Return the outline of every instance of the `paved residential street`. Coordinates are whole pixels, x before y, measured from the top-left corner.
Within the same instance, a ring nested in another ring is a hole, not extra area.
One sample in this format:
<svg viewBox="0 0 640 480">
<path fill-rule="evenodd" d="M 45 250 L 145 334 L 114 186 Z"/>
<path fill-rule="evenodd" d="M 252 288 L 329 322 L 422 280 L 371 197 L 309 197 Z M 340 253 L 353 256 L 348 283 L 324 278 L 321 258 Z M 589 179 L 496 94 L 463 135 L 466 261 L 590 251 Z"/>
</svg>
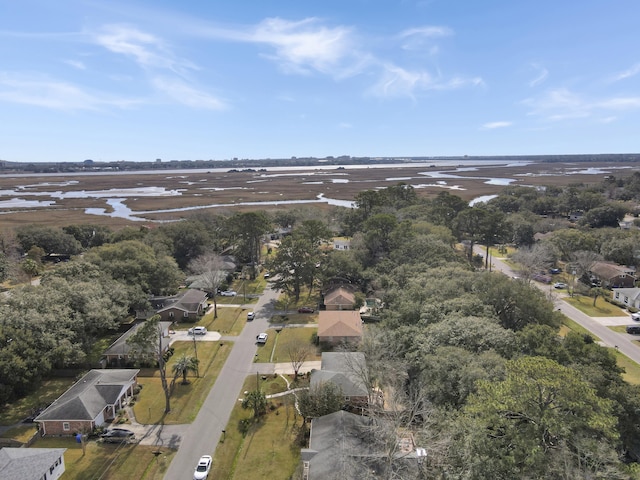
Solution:
<svg viewBox="0 0 640 480">
<path fill-rule="evenodd" d="M 222 430 L 226 428 L 231 412 L 239 397 L 246 376 L 255 372 L 254 359 L 257 348 L 255 336 L 269 328 L 268 320 L 273 313 L 278 293 L 268 286 L 254 307 L 255 319 L 247 323 L 242 332 L 235 340 L 231 352 L 216 381 L 193 423 L 187 426 L 183 436 L 179 443 L 179 448 L 164 478 L 168 480 L 189 480 L 193 478 L 193 471 L 201 455 L 209 454 L 214 455 L 222 434 Z"/>
<path fill-rule="evenodd" d="M 640 363 L 640 348 L 633 343 L 633 340 L 637 340 L 638 336 L 615 332 L 608 327 L 608 325 L 627 325 L 633 323 L 629 315 L 618 317 L 590 317 L 564 301 L 557 294 L 555 302 L 556 308 L 569 318 L 588 330 L 601 339 L 602 344 L 609 347 L 616 348 L 628 357 L 637 363 Z M 515 274 L 509 266 L 498 258 L 491 257 L 492 270 L 501 272 L 513 278 Z M 538 282 L 532 281 L 532 285 L 536 286 L 545 292 L 550 292 L 553 296 L 555 292 L 549 285 L 545 285 Z M 474 246 L 474 252 L 484 256 L 485 254 L 484 248 L 480 246 Z"/>
</svg>

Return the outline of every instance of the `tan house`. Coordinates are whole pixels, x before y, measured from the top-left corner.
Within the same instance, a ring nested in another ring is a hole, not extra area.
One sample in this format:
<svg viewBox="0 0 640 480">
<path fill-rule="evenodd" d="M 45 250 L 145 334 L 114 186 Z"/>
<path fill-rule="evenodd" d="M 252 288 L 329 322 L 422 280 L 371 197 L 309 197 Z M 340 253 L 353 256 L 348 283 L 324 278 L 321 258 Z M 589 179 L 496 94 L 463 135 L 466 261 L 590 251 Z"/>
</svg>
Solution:
<svg viewBox="0 0 640 480">
<path fill-rule="evenodd" d="M 115 418 L 118 410 L 122 409 L 132 395 L 137 382 L 138 369 L 92 369 L 35 418 L 41 435 L 73 435 L 80 432 L 90 432 L 96 427 L 101 426 Z"/>
<path fill-rule="evenodd" d="M 353 310 L 356 302 L 355 294 L 352 290 L 343 286 L 341 286 L 330 290 L 324 294 L 324 304 L 327 310 Z"/>
<path fill-rule="evenodd" d="M 342 343 L 358 343 L 361 341 L 363 332 L 363 323 L 359 312 L 354 310 L 334 311 L 327 310 L 325 311 L 319 311 L 318 322 L 318 341 L 328 343 L 335 345 Z"/>
</svg>

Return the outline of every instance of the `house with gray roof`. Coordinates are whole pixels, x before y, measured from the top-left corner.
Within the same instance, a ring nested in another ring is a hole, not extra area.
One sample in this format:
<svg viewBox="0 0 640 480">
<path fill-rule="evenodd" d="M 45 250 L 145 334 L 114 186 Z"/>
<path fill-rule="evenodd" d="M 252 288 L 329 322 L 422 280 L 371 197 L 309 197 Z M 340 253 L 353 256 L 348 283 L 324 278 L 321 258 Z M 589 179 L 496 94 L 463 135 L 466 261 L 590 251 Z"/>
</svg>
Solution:
<svg viewBox="0 0 640 480">
<path fill-rule="evenodd" d="M 142 321 L 135 324 L 107 348 L 102 357 L 101 364 L 104 367 L 124 367 L 131 364 L 134 360 L 133 346 L 128 341 L 141 327 L 146 322 Z M 165 322 L 161 321 L 159 324 L 161 331 L 161 337 L 160 339 L 163 353 L 167 351 L 170 345 L 170 335 L 169 330 L 172 322 Z"/>
<path fill-rule="evenodd" d="M 190 288 L 185 291 L 173 296 L 154 296 L 149 299 L 150 309 L 146 310 L 138 310 L 136 313 L 136 319 L 147 319 L 156 314 L 160 315 L 163 321 L 178 322 L 184 322 L 189 321 L 196 322 L 201 316 L 205 314 L 208 307 L 207 294 L 201 290 Z"/>
<path fill-rule="evenodd" d="M 422 461 L 427 454 L 426 449 L 417 447 L 411 434 L 406 432 L 396 431 L 395 438 L 391 438 L 392 445 L 380 440 L 380 432 L 394 427 L 385 423 L 384 418 L 374 418 L 341 411 L 312 419 L 310 432 L 309 447 L 301 450 L 301 456 L 304 480 L 358 480 L 366 478 L 428 478 L 421 470 Z"/>
<path fill-rule="evenodd" d="M 175 298 L 175 301 L 168 303 L 156 311 L 163 321 L 180 322 L 184 322 L 188 321 L 195 322 L 205 313 L 208 306 L 207 298 L 207 294 L 201 290 L 191 289 L 187 289 L 182 295 Z"/>
<path fill-rule="evenodd" d="M 345 405 L 360 407 L 367 405 L 369 401 L 368 389 L 364 379 L 368 377 L 365 355 L 361 352 L 323 352 L 321 359 L 321 369 L 311 371 L 310 384 L 312 391 L 319 387 L 322 383 L 331 383 L 337 386 L 341 391 L 345 399 Z"/>
<path fill-rule="evenodd" d="M 640 310 L 640 288 L 613 288 L 613 299 L 620 303 L 621 303 L 628 307 L 632 307 Z"/>
<path fill-rule="evenodd" d="M 107 423 L 115 418 L 118 410 L 122 409 L 134 392 L 134 388 L 137 384 L 138 369 L 92 369 L 35 418 L 41 435 L 73 435 L 79 432 L 88 432 Z"/>
<path fill-rule="evenodd" d="M 6 448 L 0 449 L 0 480 L 56 480 L 60 478 L 65 471 L 64 455 L 66 448 Z"/>
</svg>

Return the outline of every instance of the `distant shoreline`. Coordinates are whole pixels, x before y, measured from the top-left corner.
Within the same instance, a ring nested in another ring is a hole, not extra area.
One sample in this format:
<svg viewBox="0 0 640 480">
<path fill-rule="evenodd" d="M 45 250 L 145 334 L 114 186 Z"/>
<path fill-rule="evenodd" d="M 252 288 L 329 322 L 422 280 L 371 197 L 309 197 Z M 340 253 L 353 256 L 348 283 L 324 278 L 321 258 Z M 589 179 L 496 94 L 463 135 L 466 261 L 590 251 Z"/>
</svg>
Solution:
<svg viewBox="0 0 640 480">
<path fill-rule="evenodd" d="M 158 159 L 153 162 L 134 162 L 130 161 L 102 162 L 87 160 L 80 162 L 22 162 L 0 161 L 0 175 L 15 174 L 111 173 L 120 172 L 138 173 L 149 172 L 165 172 L 179 170 L 207 170 L 219 172 L 226 171 L 258 171 L 263 169 L 313 167 L 321 168 L 342 167 L 358 168 L 408 165 L 428 167 L 447 167 L 461 165 L 483 164 L 487 165 L 514 162 L 553 163 L 581 163 L 585 162 L 616 163 L 624 162 L 629 163 L 640 162 L 640 153 L 630 153 L 628 154 L 593 154 L 486 156 L 442 156 L 392 157 L 354 157 L 348 156 L 317 158 L 261 159 L 199 160 L 173 160 L 165 161 Z"/>
</svg>

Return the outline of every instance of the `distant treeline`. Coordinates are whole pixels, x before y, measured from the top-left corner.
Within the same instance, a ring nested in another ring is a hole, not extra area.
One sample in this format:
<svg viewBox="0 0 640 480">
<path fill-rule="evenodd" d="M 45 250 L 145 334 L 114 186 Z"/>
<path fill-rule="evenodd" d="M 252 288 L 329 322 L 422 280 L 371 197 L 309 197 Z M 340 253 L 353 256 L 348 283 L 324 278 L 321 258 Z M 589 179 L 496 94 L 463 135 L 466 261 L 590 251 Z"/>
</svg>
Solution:
<svg viewBox="0 0 640 480">
<path fill-rule="evenodd" d="M 313 157 L 293 157 L 285 159 L 244 159 L 216 160 L 172 160 L 164 161 L 160 159 L 150 162 L 118 161 L 112 162 L 101 162 L 88 159 L 80 162 L 22 162 L 0 161 L 0 173 L 57 173 L 91 171 L 127 171 L 224 168 L 235 169 L 260 168 L 280 166 L 310 166 L 374 164 L 443 161 L 467 161 L 471 160 L 482 161 L 527 161 L 555 163 L 564 162 L 640 162 L 640 154 L 579 154 L 577 155 L 524 155 L 502 156 L 438 156 L 410 157 L 356 157 L 346 156 L 317 158 Z"/>
</svg>

